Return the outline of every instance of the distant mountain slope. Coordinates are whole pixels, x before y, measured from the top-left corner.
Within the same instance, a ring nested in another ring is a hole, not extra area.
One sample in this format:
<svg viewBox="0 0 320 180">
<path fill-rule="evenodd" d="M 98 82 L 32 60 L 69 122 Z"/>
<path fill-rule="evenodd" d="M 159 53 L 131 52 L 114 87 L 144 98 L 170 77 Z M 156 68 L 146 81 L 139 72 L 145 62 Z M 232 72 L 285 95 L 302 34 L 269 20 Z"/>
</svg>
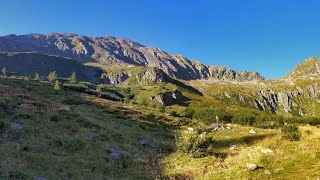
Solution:
<svg viewBox="0 0 320 180">
<path fill-rule="evenodd" d="M 51 72 L 56 71 L 59 77 L 68 77 L 73 73 L 71 72 L 76 72 L 78 81 L 81 81 L 100 82 L 100 78 L 103 71 L 98 68 L 85 66 L 82 64 L 74 60 L 56 56 L 52 56 L 34 53 L 0 53 L 0 68 L 6 67 L 8 71 L 11 75 L 23 75 L 34 76 L 35 73 L 39 73 L 41 77 L 42 76 L 47 76 Z"/>
<path fill-rule="evenodd" d="M 65 33 L 67 34 L 51 33 L 53 34 L 46 34 L 12 35 L 4 36 L 0 37 L 0 52 L 33 52 L 50 55 L 56 55 L 75 59 L 83 63 L 86 62 L 96 62 L 107 65 L 114 64 L 126 64 L 130 65 L 156 67 L 162 70 L 170 76 L 185 80 L 202 79 L 206 79 L 211 78 L 219 80 L 244 81 L 261 80 L 265 79 L 257 72 L 238 72 L 226 67 L 205 65 L 181 56 L 177 56 L 163 51 L 158 48 L 144 46 L 140 44 L 123 38 L 108 37 L 91 37 Z"/>
<path fill-rule="evenodd" d="M 296 65 L 296 67 L 287 75 L 283 78 L 295 79 L 300 78 L 305 78 L 313 76 L 320 75 L 320 60 L 316 57 L 312 57 Z"/>
</svg>

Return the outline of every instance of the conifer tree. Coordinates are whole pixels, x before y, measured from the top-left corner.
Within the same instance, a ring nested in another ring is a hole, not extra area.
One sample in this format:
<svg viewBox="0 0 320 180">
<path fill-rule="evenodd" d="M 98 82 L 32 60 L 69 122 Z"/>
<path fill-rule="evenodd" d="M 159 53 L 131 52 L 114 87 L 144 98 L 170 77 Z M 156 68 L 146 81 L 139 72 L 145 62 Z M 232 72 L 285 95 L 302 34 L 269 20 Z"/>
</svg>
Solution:
<svg viewBox="0 0 320 180">
<path fill-rule="evenodd" d="M 76 73 L 74 72 L 73 72 L 70 78 L 69 82 L 74 84 L 77 83 Z"/>
<path fill-rule="evenodd" d="M 35 75 L 34 80 L 39 81 L 40 79 L 40 77 L 38 73 L 35 73 Z"/>
<path fill-rule="evenodd" d="M 56 91 L 60 91 L 61 89 L 60 84 L 58 80 L 56 80 L 54 87 L 55 92 Z"/>
<path fill-rule="evenodd" d="M 5 78 L 7 74 L 7 72 L 6 67 L 5 66 L 2 70 L 2 73 Z"/>
<path fill-rule="evenodd" d="M 57 75 L 56 71 L 52 71 L 54 72 L 50 72 L 48 76 L 48 80 L 51 82 L 53 82 L 57 79 Z"/>
</svg>

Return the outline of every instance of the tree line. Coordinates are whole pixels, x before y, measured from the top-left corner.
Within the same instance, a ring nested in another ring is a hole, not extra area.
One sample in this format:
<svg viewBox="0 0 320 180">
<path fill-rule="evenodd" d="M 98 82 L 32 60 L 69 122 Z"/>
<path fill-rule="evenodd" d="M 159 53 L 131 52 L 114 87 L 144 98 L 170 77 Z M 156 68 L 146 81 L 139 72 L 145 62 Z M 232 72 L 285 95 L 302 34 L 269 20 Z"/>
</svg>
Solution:
<svg viewBox="0 0 320 180">
<path fill-rule="evenodd" d="M 54 88 L 55 90 L 59 90 L 61 89 L 59 80 L 58 79 L 58 75 L 56 71 L 52 71 L 54 72 L 50 72 L 46 78 L 49 82 L 54 83 L 55 83 Z M 69 82 L 69 83 L 74 84 L 78 83 L 77 82 L 77 79 L 76 72 L 72 72 L 71 76 L 68 78 Z M 1 71 L 3 76 L 6 77 L 7 77 L 7 71 L 6 67 L 3 67 Z M 33 80 L 40 81 L 40 76 L 38 72 L 36 72 L 34 76 Z"/>
</svg>

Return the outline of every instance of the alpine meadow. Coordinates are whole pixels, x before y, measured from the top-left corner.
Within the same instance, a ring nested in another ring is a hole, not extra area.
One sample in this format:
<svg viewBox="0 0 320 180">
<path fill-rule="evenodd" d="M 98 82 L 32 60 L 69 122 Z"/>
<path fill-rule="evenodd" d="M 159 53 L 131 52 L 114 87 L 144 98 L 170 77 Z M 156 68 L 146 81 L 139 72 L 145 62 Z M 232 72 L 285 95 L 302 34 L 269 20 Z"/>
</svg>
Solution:
<svg viewBox="0 0 320 180">
<path fill-rule="evenodd" d="M 44 2 L 37 0 L 25 1 L 18 0 L 10 2 L 0 2 L 1 25 L 0 34 L 0 179 L 19 180 L 71 180 L 155 179 L 182 180 L 297 179 L 320 180 L 320 66 L 319 35 L 320 27 L 317 22 L 320 4 L 316 1 L 253 1 L 247 0 L 222 2 L 217 0 L 209 1 L 127 1 L 65 2 L 61 0 Z M 204 60 L 193 58 L 188 57 L 204 57 Z M 167 50 L 159 49 L 158 45 Z"/>
</svg>

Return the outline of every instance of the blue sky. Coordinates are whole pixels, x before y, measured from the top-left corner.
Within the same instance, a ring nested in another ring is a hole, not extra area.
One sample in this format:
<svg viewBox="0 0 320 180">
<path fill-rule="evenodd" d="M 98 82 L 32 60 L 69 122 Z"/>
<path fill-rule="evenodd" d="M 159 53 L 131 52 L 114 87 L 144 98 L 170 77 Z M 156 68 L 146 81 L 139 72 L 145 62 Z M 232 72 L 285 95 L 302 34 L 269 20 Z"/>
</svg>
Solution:
<svg viewBox="0 0 320 180">
<path fill-rule="evenodd" d="M 181 55 L 207 64 L 228 66 L 237 70 L 257 71 L 268 78 L 275 78 L 283 76 L 293 68 L 295 64 L 312 56 L 320 56 L 320 25 L 319 21 L 320 13 L 320 1 L 313 0 L 189 0 L 88 0 L 0 0 L 0 35 L 13 34 L 60 32 L 70 32 L 92 36 L 101 36 L 108 35 L 125 37 L 143 44 L 158 47 L 168 52 Z"/>
</svg>

